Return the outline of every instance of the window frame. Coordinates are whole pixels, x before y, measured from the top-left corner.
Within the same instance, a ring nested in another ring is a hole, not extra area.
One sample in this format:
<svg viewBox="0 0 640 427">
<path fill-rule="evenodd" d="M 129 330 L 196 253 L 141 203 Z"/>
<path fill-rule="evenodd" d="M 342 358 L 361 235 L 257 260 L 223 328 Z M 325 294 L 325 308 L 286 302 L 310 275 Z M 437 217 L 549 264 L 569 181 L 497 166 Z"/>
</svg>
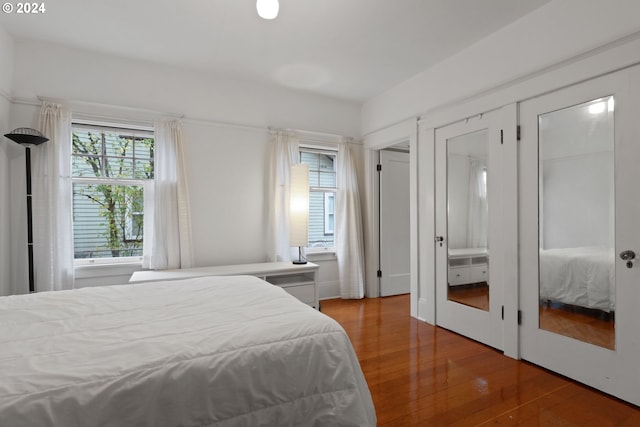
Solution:
<svg viewBox="0 0 640 427">
<path fill-rule="evenodd" d="M 153 199 L 153 183 L 155 179 L 155 170 L 152 178 L 148 179 L 136 178 L 120 178 L 88 176 L 73 176 L 73 166 L 71 170 L 70 184 L 72 188 L 72 195 L 74 184 L 84 184 L 99 185 L 138 186 L 143 188 L 143 214 L 145 218 L 152 214 L 149 210 L 152 209 L 152 204 L 148 202 Z M 115 132 L 124 134 L 129 133 L 135 137 L 142 136 L 147 136 L 154 139 L 155 146 L 155 133 L 153 127 L 110 123 L 80 119 L 72 119 L 71 132 L 69 143 L 72 144 L 73 132 L 79 129 L 107 132 Z M 120 265 L 129 264 L 142 265 L 143 255 L 135 256 L 86 258 L 75 258 L 75 235 L 71 237 L 74 244 L 74 267 Z M 105 158 L 130 158 L 126 157 L 107 155 L 104 145 L 100 157 Z M 75 154 L 72 147 L 69 162 L 73 162 L 74 157 L 84 157 L 81 155 Z M 147 230 L 147 226 L 143 219 L 143 234 L 142 247 L 144 251 L 144 236 Z M 74 213 L 74 200 L 71 199 L 71 212 Z M 101 162 L 101 172 L 104 173 L 104 162 Z M 139 158 L 133 155 L 129 157 L 134 161 Z M 155 155 L 150 158 L 155 159 Z"/>
<path fill-rule="evenodd" d="M 303 152 L 310 153 L 328 155 L 334 158 L 334 172 L 336 180 L 336 187 L 314 186 L 310 184 L 309 191 L 311 193 L 322 193 L 325 203 L 323 207 L 324 210 L 323 215 L 323 227 L 324 235 L 333 237 L 331 246 L 307 246 L 304 253 L 309 254 L 335 253 L 335 231 L 331 233 L 327 233 L 327 225 L 328 213 L 326 210 L 326 201 L 328 195 L 333 195 L 334 199 L 334 230 L 335 230 L 335 200 L 337 192 L 337 185 L 338 167 L 337 169 L 338 152 L 337 148 L 327 147 L 320 148 L 315 146 L 311 146 L 303 144 L 299 144 L 298 151 L 298 162 L 302 163 L 302 159 L 301 157 Z"/>
</svg>

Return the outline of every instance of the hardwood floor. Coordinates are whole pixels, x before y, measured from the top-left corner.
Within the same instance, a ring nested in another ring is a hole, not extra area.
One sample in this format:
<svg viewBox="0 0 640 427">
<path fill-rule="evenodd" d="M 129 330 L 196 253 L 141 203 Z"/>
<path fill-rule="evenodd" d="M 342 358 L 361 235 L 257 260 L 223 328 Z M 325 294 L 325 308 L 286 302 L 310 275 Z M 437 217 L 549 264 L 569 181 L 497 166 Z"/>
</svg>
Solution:
<svg viewBox="0 0 640 427">
<path fill-rule="evenodd" d="M 547 302 L 542 302 L 539 309 L 540 327 L 546 330 L 606 348 L 615 350 L 615 317 L 613 313 L 605 313 L 599 310 L 591 310 L 563 304 Z M 448 299 L 456 302 L 487 311 L 489 310 L 489 286 L 484 282 L 478 284 L 448 287 Z"/>
<path fill-rule="evenodd" d="M 605 313 L 598 310 L 593 310 L 583 309 L 574 306 L 552 303 L 541 303 L 539 310 L 540 324 L 541 328 L 549 331 L 613 350 L 615 349 L 615 317 L 613 313 Z"/>
<path fill-rule="evenodd" d="M 486 282 L 482 282 L 470 285 L 454 286 L 448 286 L 448 294 L 447 296 L 449 300 L 454 301 L 489 312 L 489 287 Z"/>
<path fill-rule="evenodd" d="M 375 403 L 379 426 L 407 427 L 416 426 L 458 426 L 462 427 L 495 425 L 508 426 L 592 426 L 597 427 L 640 426 L 640 409 L 526 362 L 510 359 L 493 349 L 443 329 L 429 325 L 409 316 L 409 295 L 359 300 L 322 300 L 322 311 L 339 322 L 348 333 L 358 356 Z"/>
</svg>

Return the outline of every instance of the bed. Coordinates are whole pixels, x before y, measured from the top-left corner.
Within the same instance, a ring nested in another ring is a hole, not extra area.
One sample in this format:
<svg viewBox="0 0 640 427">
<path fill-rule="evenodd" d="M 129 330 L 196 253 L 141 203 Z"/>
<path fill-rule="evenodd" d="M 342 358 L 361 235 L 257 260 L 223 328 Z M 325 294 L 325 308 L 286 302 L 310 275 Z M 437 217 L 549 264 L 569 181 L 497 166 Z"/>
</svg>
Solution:
<svg viewBox="0 0 640 427">
<path fill-rule="evenodd" d="M 375 426 L 376 418 L 369 390 L 352 346 L 342 327 L 330 318 L 300 302 L 280 288 L 252 276 L 226 276 L 62 291 L 0 298 L 0 424 L 8 426 L 265 426 Z"/>
<path fill-rule="evenodd" d="M 540 250 L 540 296 L 541 300 L 556 302 L 609 312 L 615 311 L 614 262 L 614 252 L 611 248 L 588 247 Z"/>
</svg>

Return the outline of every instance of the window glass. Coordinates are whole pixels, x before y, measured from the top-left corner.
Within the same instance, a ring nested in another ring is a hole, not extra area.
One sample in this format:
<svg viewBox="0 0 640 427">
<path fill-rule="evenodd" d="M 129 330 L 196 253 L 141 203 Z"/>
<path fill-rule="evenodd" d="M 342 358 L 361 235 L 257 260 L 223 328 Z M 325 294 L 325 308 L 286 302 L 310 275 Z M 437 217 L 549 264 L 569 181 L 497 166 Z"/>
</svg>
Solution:
<svg viewBox="0 0 640 427">
<path fill-rule="evenodd" d="M 99 259 L 137 257 L 142 256 L 144 221 L 144 202 L 146 193 L 153 186 L 145 186 L 145 182 L 153 179 L 154 160 L 153 153 L 154 140 L 152 132 L 127 129 L 119 129 L 74 125 L 72 135 L 72 167 L 74 254 L 76 259 Z"/>
<path fill-rule="evenodd" d="M 334 248 L 334 205 L 336 189 L 336 152 L 328 150 L 300 150 L 300 162 L 309 165 L 310 204 L 309 209 L 309 248 Z"/>
</svg>

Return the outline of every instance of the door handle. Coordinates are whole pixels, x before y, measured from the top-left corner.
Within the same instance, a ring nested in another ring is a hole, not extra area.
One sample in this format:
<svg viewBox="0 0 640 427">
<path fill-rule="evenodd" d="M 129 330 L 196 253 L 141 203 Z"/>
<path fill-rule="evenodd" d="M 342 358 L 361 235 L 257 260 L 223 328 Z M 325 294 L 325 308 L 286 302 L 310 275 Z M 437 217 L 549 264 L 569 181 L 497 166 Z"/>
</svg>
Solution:
<svg viewBox="0 0 640 427">
<path fill-rule="evenodd" d="M 626 264 L 627 268 L 633 268 L 633 261 L 635 260 L 636 256 L 635 252 L 632 250 L 626 250 L 622 252 L 621 252 L 619 256 L 624 261 L 626 261 Z"/>
<path fill-rule="evenodd" d="M 439 243 L 439 246 L 442 247 L 443 245 L 444 237 L 442 236 L 436 236 L 435 238 L 435 242 Z"/>
</svg>

